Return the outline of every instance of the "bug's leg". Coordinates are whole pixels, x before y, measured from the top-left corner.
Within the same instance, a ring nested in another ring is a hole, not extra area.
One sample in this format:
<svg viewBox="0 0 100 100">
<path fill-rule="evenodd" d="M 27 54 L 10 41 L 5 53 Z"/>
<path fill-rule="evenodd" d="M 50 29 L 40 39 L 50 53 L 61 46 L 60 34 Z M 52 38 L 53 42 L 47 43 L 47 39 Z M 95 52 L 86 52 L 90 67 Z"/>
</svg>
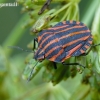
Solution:
<svg viewBox="0 0 100 100">
<path fill-rule="evenodd" d="M 47 10 L 47 8 L 50 4 L 51 0 L 47 0 L 43 6 L 42 7 L 38 14 L 42 14 L 43 13 L 46 8 Z"/>
<path fill-rule="evenodd" d="M 55 69 L 57 69 L 57 66 L 55 62 L 53 62 L 54 68 Z"/>
<path fill-rule="evenodd" d="M 80 56 L 84 56 L 88 55 L 90 51 L 91 51 L 93 47 L 100 45 L 100 43 L 98 44 L 92 45 L 90 49 L 85 53 L 80 55 Z"/>
<path fill-rule="evenodd" d="M 68 63 L 62 62 L 63 65 L 78 65 L 83 67 L 84 68 L 86 67 L 79 63 Z"/>
<path fill-rule="evenodd" d="M 36 38 L 35 37 L 33 43 L 34 41 L 33 45 L 33 51 L 36 47 L 36 42 L 38 42 L 38 39 Z"/>
</svg>

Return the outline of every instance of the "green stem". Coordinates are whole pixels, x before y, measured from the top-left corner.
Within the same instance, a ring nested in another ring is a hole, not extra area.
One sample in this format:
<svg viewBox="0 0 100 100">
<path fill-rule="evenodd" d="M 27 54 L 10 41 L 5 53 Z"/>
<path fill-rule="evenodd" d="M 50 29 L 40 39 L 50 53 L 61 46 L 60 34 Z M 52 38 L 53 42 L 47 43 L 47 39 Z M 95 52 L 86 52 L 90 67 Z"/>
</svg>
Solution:
<svg viewBox="0 0 100 100">
<path fill-rule="evenodd" d="M 21 37 L 22 37 L 25 32 L 25 29 L 22 28 L 22 25 L 24 21 L 25 20 L 29 17 L 26 15 L 24 15 L 17 24 L 9 35 L 6 39 L 3 44 L 3 46 L 7 55 L 10 55 L 12 51 L 12 49 L 7 48 L 7 46 L 11 46 L 16 44 Z"/>
<path fill-rule="evenodd" d="M 52 17 L 56 16 L 58 14 L 64 10 L 73 3 L 71 3 L 71 2 L 67 4 L 55 13 L 51 15 L 53 16 Z"/>
<path fill-rule="evenodd" d="M 70 11 L 72 11 L 72 6 L 69 7 L 68 17 L 67 15 L 67 20 L 70 20 L 71 19 L 71 15 Z"/>
<path fill-rule="evenodd" d="M 70 7 L 69 7 L 66 12 L 62 19 L 60 20 L 63 21 L 64 21 L 69 14 L 70 12 Z"/>
<path fill-rule="evenodd" d="M 79 14 L 78 6 L 79 5 L 75 4 L 73 6 L 74 11 L 75 11 L 73 16 L 72 19 L 74 20 L 78 19 L 80 17 L 77 18 L 77 15 L 79 15 L 78 12 Z M 74 8 L 74 6 L 75 6 L 75 7 Z"/>
<path fill-rule="evenodd" d="M 78 13 L 76 17 L 76 21 L 77 19 L 79 22 L 80 17 L 80 14 L 78 5 L 76 5 L 76 8 Z"/>
</svg>

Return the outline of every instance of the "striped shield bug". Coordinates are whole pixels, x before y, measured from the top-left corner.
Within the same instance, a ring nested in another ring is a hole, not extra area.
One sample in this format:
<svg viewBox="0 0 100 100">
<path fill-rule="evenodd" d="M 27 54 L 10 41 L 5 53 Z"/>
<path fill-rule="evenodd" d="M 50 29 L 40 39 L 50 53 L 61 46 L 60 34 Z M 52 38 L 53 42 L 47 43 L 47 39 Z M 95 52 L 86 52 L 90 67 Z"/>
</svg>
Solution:
<svg viewBox="0 0 100 100">
<path fill-rule="evenodd" d="M 72 63 L 65 63 L 65 59 L 66 60 L 69 58 L 79 56 L 85 56 L 91 51 L 92 47 L 100 45 L 100 44 L 94 45 L 92 45 L 93 40 L 92 35 L 89 29 L 86 25 L 81 22 L 75 21 L 62 21 L 64 22 L 60 22 L 54 26 L 45 30 L 40 31 L 37 38 L 34 39 L 34 49 L 35 47 L 35 42 L 39 43 L 38 44 L 38 48 L 34 55 L 34 59 L 39 61 L 43 61 L 44 59 L 48 59 L 48 60 L 53 62 L 54 63 L 54 67 L 55 69 L 57 68 L 56 63 L 62 63 L 64 65 L 77 65 L 81 66 L 85 68 L 85 66 L 81 64 L 76 62 Z M 15 48 L 23 50 L 22 48 L 14 46 L 10 46 L 11 48 Z M 25 50 L 23 51 L 28 51 L 26 50 Z M 34 68 L 36 66 L 35 64 Z"/>
<path fill-rule="evenodd" d="M 65 63 L 65 59 L 66 60 L 71 57 L 82 56 L 84 56 L 88 54 L 93 46 L 97 46 L 95 45 L 91 46 L 93 39 L 91 33 L 89 29 L 86 25 L 81 22 L 75 21 L 62 21 L 64 22 L 59 22 L 59 23 L 52 27 L 47 29 L 48 30 L 43 30 L 40 32 L 39 32 L 37 40 L 38 40 L 38 49 L 35 54 L 34 57 L 37 60 L 41 61 L 45 59 L 47 59 L 53 62 L 54 62 L 55 69 L 56 68 L 57 68 L 55 63 L 61 63 L 65 65 L 78 65 L 84 67 L 86 66 L 84 66 L 79 63 Z M 88 51 L 86 50 L 89 49 Z M 100 45 L 99 43 L 98 45 Z"/>
</svg>

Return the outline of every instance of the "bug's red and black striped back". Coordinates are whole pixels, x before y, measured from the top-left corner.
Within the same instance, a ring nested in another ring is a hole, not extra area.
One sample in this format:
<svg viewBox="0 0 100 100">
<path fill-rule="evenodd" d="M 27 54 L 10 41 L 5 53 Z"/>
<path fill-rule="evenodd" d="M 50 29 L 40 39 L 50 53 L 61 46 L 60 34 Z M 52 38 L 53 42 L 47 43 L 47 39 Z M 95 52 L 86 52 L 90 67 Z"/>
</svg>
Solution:
<svg viewBox="0 0 100 100">
<path fill-rule="evenodd" d="M 84 53 L 85 53 L 86 50 L 91 46 L 92 42 L 92 36 L 90 31 L 83 23 L 75 21 L 63 21 L 65 22 L 61 22 L 57 24 L 53 27 L 46 30 L 41 31 L 39 34 L 38 38 L 38 42 L 39 48 L 42 48 L 44 52 L 45 56 L 45 58 L 46 58 L 52 61 L 57 62 L 62 62 L 67 59 L 73 56 L 78 56 Z"/>
</svg>

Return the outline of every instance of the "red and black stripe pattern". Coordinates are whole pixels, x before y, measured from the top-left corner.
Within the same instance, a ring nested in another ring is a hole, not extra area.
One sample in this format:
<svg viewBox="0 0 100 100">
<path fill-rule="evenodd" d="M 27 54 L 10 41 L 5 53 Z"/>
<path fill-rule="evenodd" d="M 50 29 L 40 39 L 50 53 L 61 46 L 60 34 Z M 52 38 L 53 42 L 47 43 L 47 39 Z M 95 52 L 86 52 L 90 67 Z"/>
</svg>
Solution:
<svg viewBox="0 0 100 100">
<path fill-rule="evenodd" d="M 67 59 L 73 56 L 78 56 L 86 52 L 87 49 L 89 49 L 92 43 L 92 36 L 90 31 L 87 27 L 87 26 L 80 22 L 74 21 L 65 21 L 61 22 L 57 24 L 53 27 L 46 30 L 41 31 L 38 35 L 38 50 L 35 56 L 35 58 L 37 58 L 39 60 L 40 55 L 46 57 L 44 58 L 51 60 L 49 61 L 59 62 L 63 62 Z"/>
</svg>

